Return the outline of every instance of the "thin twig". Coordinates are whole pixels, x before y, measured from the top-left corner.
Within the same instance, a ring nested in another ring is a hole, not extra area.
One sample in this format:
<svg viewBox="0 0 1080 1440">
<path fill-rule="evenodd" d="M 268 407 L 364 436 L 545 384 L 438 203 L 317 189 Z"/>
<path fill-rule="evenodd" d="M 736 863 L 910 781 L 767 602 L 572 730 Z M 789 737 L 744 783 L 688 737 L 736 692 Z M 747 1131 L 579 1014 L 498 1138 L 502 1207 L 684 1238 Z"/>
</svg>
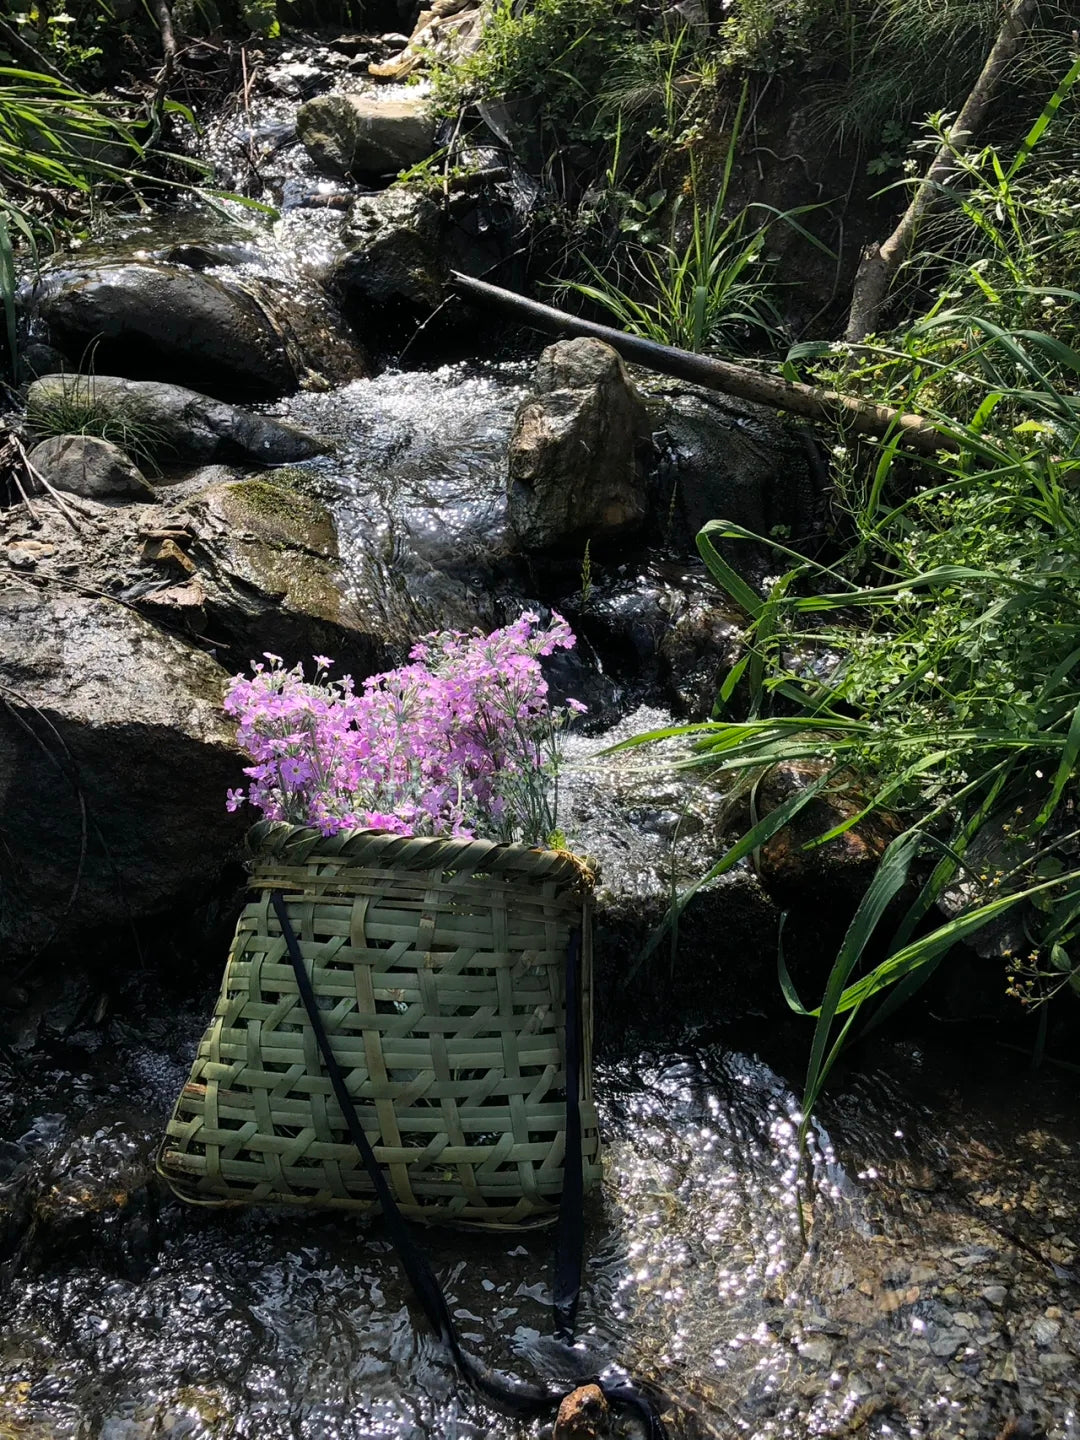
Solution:
<svg viewBox="0 0 1080 1440">
<path fill-rule="evenodd" d="M 31 462 L 24 445 L 18 437 L 12 436 L 12 440 L 30 477 L 38 482 L 51 497 L 62 515 L 76 532 L 80 534 L 80 526 L 77 518 L 80 512 L 76 509 L 69 510 L 68 505 L 61 494 Z M 83 512 L 82 519 L 90 518 Z"/>
</svg>

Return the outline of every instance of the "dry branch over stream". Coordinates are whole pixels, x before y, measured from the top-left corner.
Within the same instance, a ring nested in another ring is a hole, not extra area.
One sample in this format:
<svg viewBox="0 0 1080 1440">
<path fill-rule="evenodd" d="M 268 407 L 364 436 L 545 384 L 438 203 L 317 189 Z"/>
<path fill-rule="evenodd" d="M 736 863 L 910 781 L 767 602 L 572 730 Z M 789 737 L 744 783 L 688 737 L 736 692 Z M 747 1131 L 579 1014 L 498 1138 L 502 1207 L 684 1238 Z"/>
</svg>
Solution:
<svg viewBox="0 0 1080 1440">
<path fill-rule="evenodd" d="M 670 347 L 607 326 L 582 319 L 480 280 L 452 271 L 452 281 L 461 294 L 482 305 L 505 312 L 522 323 L 546 333 L 599 339 L 614 348 L 624 359 L 650 369 L 739 398 L 779 409 L 813 420 L 839 424 L 856 433 L 880 437 L 895 435 L 925 455 L 956 448 L 954 440 L 923 417 L 838 392 L 791 381 L 726 361 Z"/>
</svg>

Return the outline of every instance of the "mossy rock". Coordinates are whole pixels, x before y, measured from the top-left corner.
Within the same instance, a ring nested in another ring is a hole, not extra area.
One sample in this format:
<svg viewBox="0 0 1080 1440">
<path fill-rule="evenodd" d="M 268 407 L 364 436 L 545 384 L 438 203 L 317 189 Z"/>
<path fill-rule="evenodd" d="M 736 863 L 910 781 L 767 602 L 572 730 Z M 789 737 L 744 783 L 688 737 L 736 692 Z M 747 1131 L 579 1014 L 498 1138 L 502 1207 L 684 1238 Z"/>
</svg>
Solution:
<svg viewBox="0 0 1080 1440">
<path fill-rule="evenodd" d="M 237 531 L 249 532 L 264 543 L 277 547 L 305 551 L 313 556 L 336 560 L 338 553 L 336 531 L 330 514 L 320 502 L 296 489 L 284 474 L 275 473 L 273 477 L 253 477 L 215 487 L 198 497 L 196 502 L 206 506 L 212 514 Z"/>
</svg>

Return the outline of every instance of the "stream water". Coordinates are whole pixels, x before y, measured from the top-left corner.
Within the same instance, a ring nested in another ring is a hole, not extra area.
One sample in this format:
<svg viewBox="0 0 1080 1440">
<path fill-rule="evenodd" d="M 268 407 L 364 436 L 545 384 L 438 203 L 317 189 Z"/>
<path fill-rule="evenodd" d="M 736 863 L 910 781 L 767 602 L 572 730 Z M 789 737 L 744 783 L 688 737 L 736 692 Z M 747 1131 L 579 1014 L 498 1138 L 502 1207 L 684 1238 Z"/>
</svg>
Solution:
<svg viewBox="0 0 1080 1440">
<path fill-rule="evenodd" d="M 665 1390 L 675 1437 L 961 1436 L 993 1440 L 1012 1419 L 1055 1440 L 1080 1434 L 1077 1411 L 1080 1299 L 1075 1238 L 1080 1179 L 1074 1106 L 1051 1078 L 1027 1082 L 1022 1060 L 900 1041 L 884 1045 L 839 1087 L 813 1145 L 816 1194 L 804 1250 L 797 1221 L 796 1097 L 773 1031 L 746 1021 L 724 1033 L 696 1030 L 646 1052 L 602 1056 L 597 1077 L 607 1154 L 604 1190 L 591 1202 L 580 1334 L 585 1369 L 622 1364 Z M 175 974 L 162 986 L 129 985 L 100 1024 L 51 1008 L 47 1024 L 26 1031 L 9 1054 L 24 1083 L 7 1089 L 0 1131 L 0 1196 L 23 1207 L 23 1236 L 8 1267 L 0 1358 L 0 1435 L 27 1440 L 142 1440 L 151 1437 L 347 1440 L 540 1435 L 482 1409 L 461 1386 L 409 1299 L 378 1221 L 281 1212 L 187 1209 L 147 1183 L 151 1151 L 192 1054 L 212 988 Z M 527 1374 L 558 1372 L 548 1348 L 547 1235 L 472 1237 L 428 1231 L 424 1237 L 468 1345 L 491 1363 Z"/>
</svg>

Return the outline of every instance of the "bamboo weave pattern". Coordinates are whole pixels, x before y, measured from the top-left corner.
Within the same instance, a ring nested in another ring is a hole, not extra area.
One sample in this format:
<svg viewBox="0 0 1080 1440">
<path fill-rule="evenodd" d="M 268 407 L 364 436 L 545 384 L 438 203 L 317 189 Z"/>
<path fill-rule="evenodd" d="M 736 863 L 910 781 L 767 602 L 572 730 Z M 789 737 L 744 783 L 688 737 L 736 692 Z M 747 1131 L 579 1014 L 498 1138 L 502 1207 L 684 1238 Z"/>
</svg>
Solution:
<svg viewBox="0 0 1080 1440">
<path fill-rule="evenodd" d="M 327 1031 L 363 1125 L 403 1212 L 415 1219 L 483 1225 L 537 1224 L 553 1218 L 561 1194 L 565 1140 L 565 960 L 571 928 L 582 925 L 583 1023 L 582 1126 L 586 1187 L 598 1178 L 598 1132 L 591 1088 L 591 925 L 589 887 L 574 857 L 490 842 L 408 838 L 363 831 L 327 838 L 312 830 L 264 822 L 252 830 L 252 896 L 238 923 L 218 1002 L 162 1144 L 158 1168 L 182 1198 L 201 1203 L 268 1202 L 367 1208 L 371 1189 L 323 1068 L 270 899 L 271 890 L 282 890 Z"/>
</svg>

